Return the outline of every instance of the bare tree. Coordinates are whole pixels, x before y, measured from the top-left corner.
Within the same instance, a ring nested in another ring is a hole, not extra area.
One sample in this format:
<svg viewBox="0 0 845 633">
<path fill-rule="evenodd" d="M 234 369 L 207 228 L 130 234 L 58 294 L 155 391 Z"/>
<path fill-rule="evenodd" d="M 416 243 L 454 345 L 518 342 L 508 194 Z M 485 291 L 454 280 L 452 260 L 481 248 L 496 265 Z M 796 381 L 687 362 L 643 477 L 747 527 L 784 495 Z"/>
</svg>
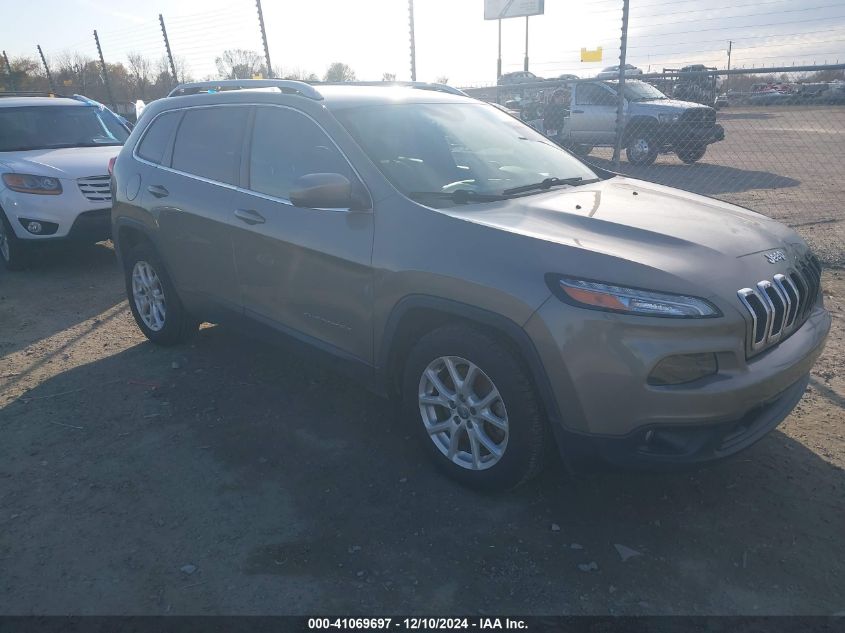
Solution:
<svg viewBox="0 0 845 633">
<path fill-rule="evenodd" d="M 137 52 L 132 52 L 127 54 L 128 65 L 127 69 L 134 92 L 134 98 L 146 99 L 152 83 L 153 75 L 152 61 Z"/>
<path fill-rule="evenodd" d="M 78 52 L 64 52 L 56 58 L 56 75 L 59 85 L 70 87 L 82 94 L 87 94 L 100 83 L 100 71 L 98 65 L 93 58 Z"/>
<path fill-rule="evenodd" d="M 262 63 L 262 58 L 257 52 L 244 49 L 227 49 L 215 61 L 220 79 L 253 79 L 257 74 L 265 75 L 264 69 Z"/>
<path fill-rule="evenodd" d="M 289 80 L 296 80 L 309 82 L 314 81 L 319 81 L 319 77 L 315 73 L 307 71 L 300 67 L 290 69 L 286 69 L 278 66 L 274 71 L 274 76 Z"/>
<path fill-rule="evenodd" d="M 329 66 L 325 74 L 324 79 L 327 82 L 349 82 L 357 80 L 354 70 L 346 64 L 339 62 L 335 62 Z"/>
<path fill-rule="evenodd" d="M 396 81 L 396 74 L 394 73 L 389 73 L 385 72 L 382 77 L 382 81 L 387 82 L 392 82 Z"/>
<path fill-rule="evenodd" d="M 449 80 L 449 76 L 442 75 L 436 78 L 436 83 L 443 84 L 448 84 Z"/>
</svg>

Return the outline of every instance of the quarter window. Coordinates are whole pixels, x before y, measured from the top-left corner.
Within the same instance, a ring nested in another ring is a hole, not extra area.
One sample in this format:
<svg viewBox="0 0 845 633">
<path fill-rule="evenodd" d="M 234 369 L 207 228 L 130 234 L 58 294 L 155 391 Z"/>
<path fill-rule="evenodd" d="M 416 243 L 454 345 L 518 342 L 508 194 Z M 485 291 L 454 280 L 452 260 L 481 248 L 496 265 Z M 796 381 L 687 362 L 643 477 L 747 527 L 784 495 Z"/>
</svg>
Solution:
<svg viewBox="0 0 845 633">
<path fill-rule="evenodd" d="M 249 188 L 254 191 L 287 200 L 296 180 L 302 176 L 313 173 L 339 173 L 352 180 L 353 176 L 349 164 L 324 132 L 309 118 L 293 110 L 275 107 L 258 107 L 256 111 L 249 164 Z"/>
<path fill-rule="evenodd" d="M 137 153 L 139 157 L 154 163 L 160 164 L 166 151 L 168 145 L 172 137 L 179 119 L 180 112 L 168 112 L 156 118 L 149 127 L 138 147 Z"/>
<path fill-rule="evenodd" d="M 208 108 L 195 108 L 186 111 L 177 133 L 173 152 L 172 165 L 174 169 L 224 183 L 233 184 L 238 183 L 238 176 L 241 150 L 248 112 L 248 107 L 240 106 L 221 106 Z"/>
</svg>

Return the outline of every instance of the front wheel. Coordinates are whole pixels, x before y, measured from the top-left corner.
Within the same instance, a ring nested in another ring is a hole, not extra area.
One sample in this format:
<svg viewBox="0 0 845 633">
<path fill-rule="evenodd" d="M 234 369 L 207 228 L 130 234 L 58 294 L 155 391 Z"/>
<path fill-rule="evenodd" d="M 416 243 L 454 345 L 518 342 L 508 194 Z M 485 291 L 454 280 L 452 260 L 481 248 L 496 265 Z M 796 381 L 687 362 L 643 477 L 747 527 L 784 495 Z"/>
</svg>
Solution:
<svg viewBox="0 0 845 633">
<path fill-rule="evenodd" d="M 653 164 L 658 156 L 659 150 L 658 144 L 655 138 L 647 132 L 637 132 L 632 135 L 626 148 L 626 156 L 629 163 L 640 166 L 647 166 Z"/>
<path fill-rule="evenodd" d="M 27 245 L 24 241 L 17 237 L 14 231 L 2 210 L 0 210 L 0 261 L 5 268 L 9 271 L 20 271 L 27 267 L 28 260 L 28 252 Z"/>
<path fill-rule="evenodd" d="M 699 145 L 676 150 L 676 153 L 679 159 L 686 164 L 692 164 L 698 161 L 705 155 L 707 147 L 706 145 Z"/>
<path fill-rule="evenodd" d="M 586 157 L 591 153 L 595 146 L 585 144 L 581 144 L 575 143 L 572 148 L 573 153 L 581 157 Z"/>
<path fill-rule="evenodd" d="M 472 327 L 454 325 L 442 327 L 424 336 L 410 352 L 405 368 L 402 393 L 404 415 L 437 466 L 456 481 L 477 489 L 500 490 L 513 488 L 527 481 L 541 471 L 550 439 L 546 423 L 531 380 L 521 361 L 495 339 Z"/>
<path fill-rule="evenodd" d="M 147 243 L 140 243 L 127 254 L 124 264 L 126 290 L 131 311 L 140 329 L 149 340 L 160 345 L 174 345 L 188 340 L 197 330 L 199 323 L 186 312 L 163 263 L 153 247 Z"/>
</svg>

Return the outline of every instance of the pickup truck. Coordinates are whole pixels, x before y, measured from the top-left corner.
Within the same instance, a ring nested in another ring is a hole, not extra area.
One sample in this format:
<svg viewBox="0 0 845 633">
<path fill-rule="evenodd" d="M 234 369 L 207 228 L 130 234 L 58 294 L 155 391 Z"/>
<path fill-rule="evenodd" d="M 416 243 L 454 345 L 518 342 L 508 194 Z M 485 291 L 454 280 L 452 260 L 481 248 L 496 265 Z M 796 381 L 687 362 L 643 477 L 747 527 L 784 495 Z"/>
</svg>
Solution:
<svg viewBox="0 0 845 633">
<path fill-rule="evenodd" d="M 624 109 L 625 127 L 622 142 L 629 163 L 637 165 L 651 165 L 660 153 L 675 153 L 684 163 L 693 164 L 704 156 L 708 145 L 724 139 L 724 128 L 716 123 L 716 112 L 714 108 L 695 103 L 671 99 L 650 84 L 636 80 L 626 80 Z M 569 111 L 560 130 L 545 130 L 546 134 L 578 155 L 587 156 L 595 146 L 611 147 L 615 144 L 618 81 L 593 81 L 569 83 L 570 95 Z"/>
</svg>

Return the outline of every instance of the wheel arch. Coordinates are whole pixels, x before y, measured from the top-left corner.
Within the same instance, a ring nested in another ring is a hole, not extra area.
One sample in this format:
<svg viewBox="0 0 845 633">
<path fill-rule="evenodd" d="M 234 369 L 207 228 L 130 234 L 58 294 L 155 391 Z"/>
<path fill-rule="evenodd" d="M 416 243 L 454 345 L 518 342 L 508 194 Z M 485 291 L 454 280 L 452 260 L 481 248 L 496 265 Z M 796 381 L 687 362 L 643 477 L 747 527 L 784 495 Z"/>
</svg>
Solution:
<svg viewBox="0 0 845 633">
<path fill-rule="evenodd" d="M 657 119 L 653 117 L 644 115 L 638 115 L 631 118 L 626 125 L 623 135 L 623 144 L 627 146 L 631 139 L 634 133 L 644 129 L 655 131 L 658 127 L 659 123 Z"/>
<path fill-rule="evenodd" d="M 491 311 L 450 299 L 427 295 L 410 295 L 399 301 L 392 310 L 385 327 L 380 349 L 376 362 L 376 381 L 380 391 L 392 397 L 398 395 L 402 376 L 403 362 L 415 342 L 422 336 L 446 324 L 461 323 L 481 329 L 500 341 L 525 364 L 540 399 L 546 416 L 553 427 L 559 427 L 560 412 L 541 359 L 531 339 L 521 326 L 507 317 Z"/>
<path fill-rule="evenodd" d="M 114 245 L 118 261 L 123 262 L 126 254 L 133 248 L 142 242 L 147 242 L 155 249 L 155 241 L 152 230 L 145 224 L 141 221 L 130 218 L 119 218 L 115 223 L 113 229 Z"/>
</svg>

